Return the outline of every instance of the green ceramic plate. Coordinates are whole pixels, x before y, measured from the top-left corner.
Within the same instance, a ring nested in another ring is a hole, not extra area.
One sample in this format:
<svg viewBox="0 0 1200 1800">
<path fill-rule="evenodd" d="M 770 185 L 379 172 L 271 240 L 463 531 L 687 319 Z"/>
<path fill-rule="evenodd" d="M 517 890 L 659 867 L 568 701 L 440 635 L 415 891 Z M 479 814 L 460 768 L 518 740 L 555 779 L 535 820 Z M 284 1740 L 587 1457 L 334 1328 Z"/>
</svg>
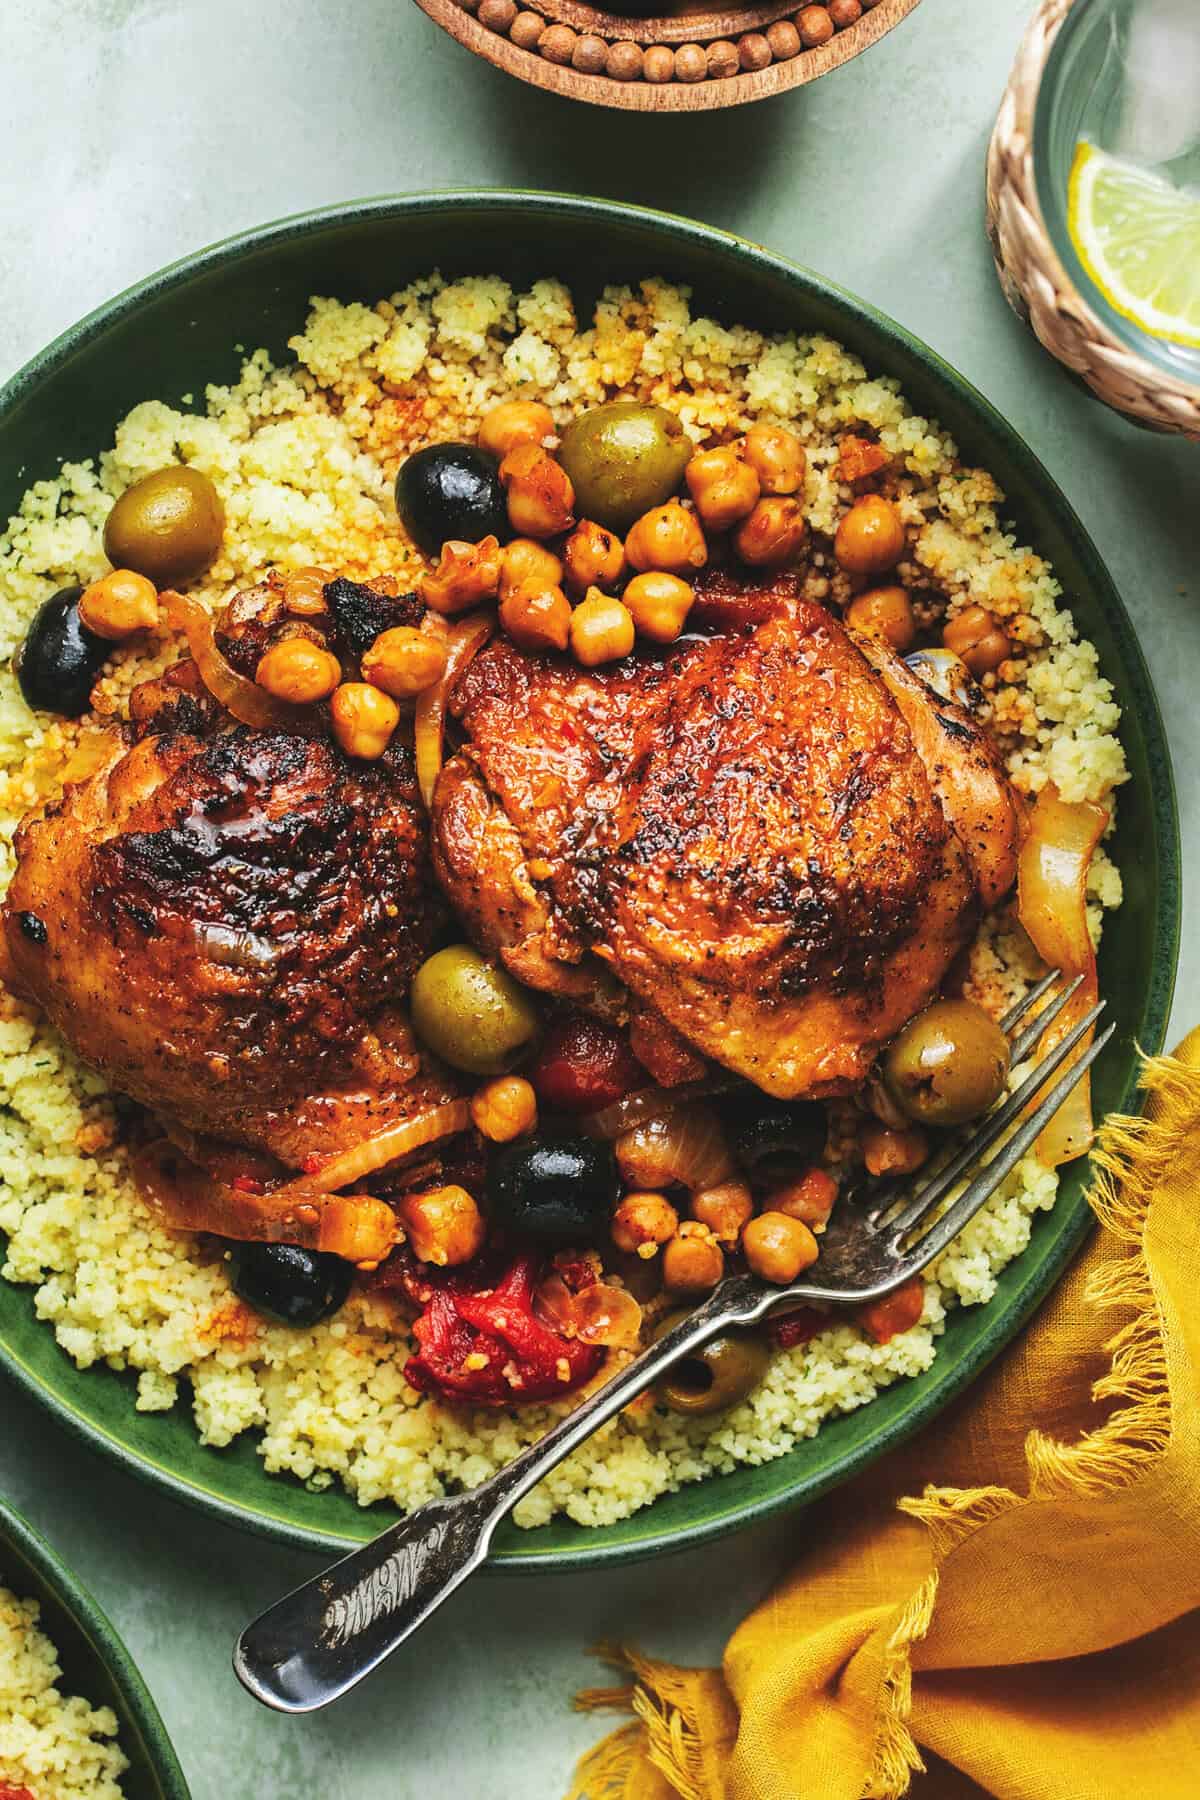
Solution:
<svg viewBox="0 0 1200 1800">
<path fill-rule="evenodd" d="M 119 1722 L 119 1743 L 130 1765 L 120 1781 L 126 1800 L 189 1800 L 189 1791 L 159 1713 L 126 1648 L 100 1607 L 21 1516 L 0 1500 L 0 1584 L 24 1599 L 35 1599 L 41 1607 L 40 1626 L 57 1650 L 62 1670 L 62 1692 L 83 1697 L 93 1705 L 111 1707 Z"/>
<path fill-rule="evenodd" d="M 1125 881 L 1126 903 L 1106 927 L 1101 982 L 1120 1030 L 1097 1070 L 1095 1097 L 1100 1113 L 1134 1104 L 1137 1043 L 1151 1051 L 1161 1047 L 1176 965 L 1180 899 L 1177 823 L 1169 756 L 1150 678 L 1126 613 L 1083 527 L 1045 469 L 983 397 L 901 327 L 817 277 L 746 242 L 681 219 L 599 202 L 495 191 L 387 198 L 285 220 L 200 253 L 124 293 L 67 333 L 16 377 L 0 397 L 0 518 L 13 510 L 26 484 L 110 441 L 114 424 L 135 402 L 154 396 L 171 402 L 237 375 L 237 346 L 266 346 L 282 357 L 313 293 L 373 301 L 434 266 L 449 275 L 495 270 L 518 282 L 557 273 L 586 301 L 606 283 L 657 274 L 692 285 L 697 304 L 726 319 L 770 329 L 821 330 L 852 347 L 872 371 L 899 377 L 912 403 L 953 431 L 966 457 L 989 468 L 1004 487 L 1017 531 L 1052 561 L 1124 710 L 1123 738 L 1132 772 L 1113 849 Z M 1053 1215 L 1039 1217 L 1029 1249 L 1005 1271 L 992 1304 L 953 1316 L 931 1370 L 886 1392 L 865 1409 L 826 1424 L 817 1438 L 770 1465 L 688 1486 L 618 1525 L 590 1531 L 560 1520 L 531 1533 L 509 1528 L 496 1543 L 495 1564 L 510 1568 L 587 1566 L 692 1544 L 828 1490 L 928 1420 L 979 1373 L 1046 1295 L 1087 1231 L 1083 1167 L 1069 1171 Z M 0 1289 L 0 1355 L 12 1376 L 67 1427 L 141 1476 L 213 1513 L 290 1543 L 334 1549 L 374 1534 L 388 1520 L 387 1509 L 361 1510 L 340 1491 L 317 1495 L 264 1473 L 248 1439 L 225 1452 L 200 1447 L 184 1409 L 165 1417 L 135 1413 L 129 1381 L 107 1370 L 76 1371 L 35 1316 L 29 1290 Z"/>
</svg>

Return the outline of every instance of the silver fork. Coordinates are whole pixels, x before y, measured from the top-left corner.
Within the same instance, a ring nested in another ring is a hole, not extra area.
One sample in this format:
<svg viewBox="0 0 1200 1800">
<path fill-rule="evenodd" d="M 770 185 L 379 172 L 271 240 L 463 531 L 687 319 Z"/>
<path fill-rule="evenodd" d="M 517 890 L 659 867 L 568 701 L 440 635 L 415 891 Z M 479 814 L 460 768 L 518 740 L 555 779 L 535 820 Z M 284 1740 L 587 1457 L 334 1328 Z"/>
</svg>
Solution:
<svg viewBox="0 0 1200 1800">
<path fill-rule="evenodd" d="M 1060 1074 L 1103 1011 L 1102 1001 L 1082 1018 L 968 1138 L 917 1185 L 898 1181 L 872 1190 L 869 1206 L 844 1201 L 822 1238 L 816 1278 L 778 1288 L 748 1273 L 732 1273 L 691 1313 L 488 1481 L 471 1491 L 433 1501 L 280 1600 L 243 1631 L 234 1654 L 234 1671 L 252 1695 L 275 1710 L 297 1714 L 317 1710 L 347 1692 L 405 1641 L 485 1560 L 493 1533 L 504 1516 L 547 1472 L 679 1361 L 731 1327 L 748 1327 L 797 1302 L 863 1303 L 883 1298 L 926 1267 L 961 1232 L 1019 1161 L 1104 1048 L 1116 1027 L 1112 1024 Z M 1079 986 L 1078 980 L 1064 987 L 1011 1042 L 1013 1067 L 1023 1063 Z M 1059 978 L 1053 971 L 1001 1023 L 1011 1035 Z M 953 1190 L 1002 1138 L 999 1149 L 952 1199 Z M 1054 1074 L 1059 1077 L 1035 1106 L 1030 1105 Z"/>
</svg>

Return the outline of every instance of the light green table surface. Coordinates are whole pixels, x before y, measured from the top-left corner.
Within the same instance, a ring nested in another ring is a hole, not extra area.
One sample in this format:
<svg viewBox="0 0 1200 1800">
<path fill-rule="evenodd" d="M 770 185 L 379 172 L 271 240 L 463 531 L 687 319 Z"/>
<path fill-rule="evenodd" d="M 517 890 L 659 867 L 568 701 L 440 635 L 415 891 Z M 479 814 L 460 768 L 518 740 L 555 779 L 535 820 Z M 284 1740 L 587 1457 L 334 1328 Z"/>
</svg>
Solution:
<svg viewBox="0 0 1200 1800">
<path fill-rule="evenodd" d="M 389 191 L 490 183 L 557 188 L 661 206 L 740 232 L 834 277 L 924 337 L 980 387 L 1043 457 L 1094 533 L 1141 633 L 1168 722 L 1182 806 L 1188 893 L 1200 844 L 1200 582 L 1200 449 L 1137 432 L 1083 397 L 1014 322 L 995 283 L 982 229 L 983 164 L 988 132 L 1029 5 L 1023 0 L 931 0 L 875 50 L 817 85 L 737 112 L 665 118 L 586 109 L 518 84 L 467 55 L 403 0 L 6 0 L 0 61 L 0 378 L 91 306 L 156 266 L 228 233 L 301 208 Z M 597 1722 L 569 1711 L 571 1691 L 596 1678 L 583 1646 L 621 1633 L 687 1661 L 705 1661 L 820 1520 L 795 1516 L 707 1550 L 603 1575 L 478 1580 L 369 1686 L 325 1716 L 291 1722 L 262 1712 L 238 1688 L 228 1663 L 236 1631 L 249 1614 L 313 1569 L 310 1561 L 205 1522 L 94 1460 L 6 1387 L 0 1388 L 0 1486 L 54 1542 L 111 1612 L 153 1688 L 198 1800 L 429 1800 L 558 1800 L 574 1757 L 596 1736 Z M 1174 1029 L 1200 1017 L 1200 953 L 1186 932 Z"/>
</svg>

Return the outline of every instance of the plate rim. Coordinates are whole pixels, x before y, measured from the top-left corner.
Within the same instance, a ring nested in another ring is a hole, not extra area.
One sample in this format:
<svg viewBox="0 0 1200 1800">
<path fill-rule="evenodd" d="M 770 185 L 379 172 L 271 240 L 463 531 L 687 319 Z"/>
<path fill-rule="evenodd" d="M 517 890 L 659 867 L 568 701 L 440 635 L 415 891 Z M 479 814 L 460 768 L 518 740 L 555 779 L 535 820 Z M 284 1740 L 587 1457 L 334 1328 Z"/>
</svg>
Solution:
<svg viewBox="0 0 1200 1800">
<path fill-rule="evenodd" d="M 231 234 L 150 273 L 94 307 L 20 367 L 0 389 L 0 421 L 40 381 L 66 364 L 95 332 L 130 315 L 148 299 L 253 253 L 361 220 L 388 221 L 495 205 L 527 213 L 544 227 L 548 217 L 589 215 L 627 225 L 632 221 L 675 240 L 768 268 L 800 298 L 817 294 L 865 327 L 884 346 L 895 345 L 972 413 L 981 433 L 1001 442 L 1006 455 L 1035 477 L 1101 604 L 1131 690 L 1149 754 L 1165 778 L 1153 793 L 1161 892 L 1155 921 L 1159 952 L 1143 1002 L 1143 1055 L 1162 1049 L 1174 990 L 1181 933 L 1181 855 L 1178 807 L 1169 741 L 1144 652 L 1116 584 L 1074 507 L 1031 446 L 973 383 L 907 327 L 814 269 L 728 230 L 662 210 L 543 190 L 484 186 L 390 193 L 301 211 Z M 777 1493 L 746 1499 L 680 1531 L 652 1528 L 636 1540 L 571 1547 L 493 1549 L 484 1568 L 493 1573 L 587 1570 L 695 1548 L 730 1532 L 812 1503 L 912 1436 L 965 1389 L 1014 1337 L 1056 1285 L 1095 1222 L 1082 1190 L 1071 1200 L 1055 1246 L 957 1362 L 878 1437 L 851 1448 L 823 1472 Z M 72 1407 L 6 1344 L 0 1341 L 0 1369 L 73 1436 L 129 1473 L 212 1518 L 303 1551 L 345 1553 L 362 1540 L 300 1525 L 264 1506 L 254 1512 L 137 1450 Z M 1135 1067 L 1120 1098 L 1119 1111 L 1141 1110 Z M 654 1504 L 641 1510 L 649 1521 Z"/>
</svg>

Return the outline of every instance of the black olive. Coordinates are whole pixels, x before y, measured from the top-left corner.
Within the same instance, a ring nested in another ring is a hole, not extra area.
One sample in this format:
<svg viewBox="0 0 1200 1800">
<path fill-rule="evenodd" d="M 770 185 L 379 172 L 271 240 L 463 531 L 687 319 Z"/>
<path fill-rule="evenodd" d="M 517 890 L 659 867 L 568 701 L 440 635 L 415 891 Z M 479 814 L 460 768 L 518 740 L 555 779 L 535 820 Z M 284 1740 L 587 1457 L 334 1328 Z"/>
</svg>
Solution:
<svg viewBox="0 0 1200 1800">
<path fill-rule="evenodd" d="M 545 1135 L 529 1143 L 513 1145 L 497 1154 L 490 1165 L 486 1192 L 492 1218 L 518 1237 L 561 1246 L 589 1243 L 606 1233 L 612 1208 L 621 1192 L 616 1162 L 611 1146 L 590 1139 L 564 1135 Z"/>
<path fill-rule="evenodd" d="M 345 1301 L 354 1277 L 353 1265 L 336 1256 L 286 1244 L 241 1242 L 230 1245 L 233 1288 L 240 1298 L 257 1311 L 282 1324 L 298 1327 L 312 1326 L 335 1313 Z"/>
<path fill-rule="evenodd" d="M 92 686 L 114 646 L 86 629 L 80 620 L 77 603 L 84 589 L 77 585 L 59 590 L 39 607 L 17 654 L 15 669 L 23 696 L 31 708 L 76 718 L 88 708 Z"/>
<path fill-rule="evenodd" d="M 497 459 L 477 446 L 461 443 L 440 443 L 412 453 L 402 464 L 396 479 L 395 494 L 397 511 L 411 538 L 429 556 L 438 556 L 444 542 L 453 539 L 476 543 L 490 534 L 506 542 L 511 534 L 504 492 L 499 479 Z"/>
<path fill-rule="evenodd" d="M 777 1101 L 761 1093 L 740 1091 L 726 1099 L 721 1108 L 730 1133 L 732 1152 L 755 1186 L 765 1189 L 793 1177 L 819 1160 L 827 1139 L 827 1121 L 824 1108 L 818 1103 L 805 1101 L 791 1102 Z"/>
</svg>

